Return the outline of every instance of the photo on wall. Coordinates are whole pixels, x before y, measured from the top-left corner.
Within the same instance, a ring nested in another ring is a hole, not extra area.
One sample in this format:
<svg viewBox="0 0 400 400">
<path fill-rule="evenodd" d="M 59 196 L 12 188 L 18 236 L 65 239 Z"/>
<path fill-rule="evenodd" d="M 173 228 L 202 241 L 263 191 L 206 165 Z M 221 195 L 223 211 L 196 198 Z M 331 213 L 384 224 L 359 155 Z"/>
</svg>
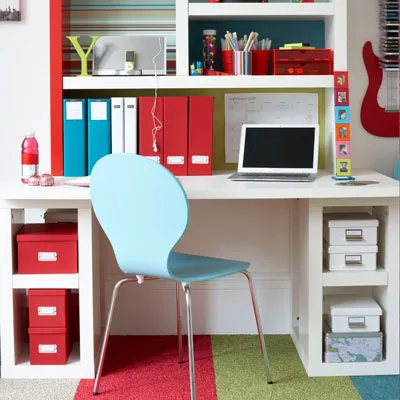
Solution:
<svg viewBox="0 0 400 400">
<path fill-rule="evenodd" d="M 350 142 L 337 142 L 336 145 L 336 158 L 350 158 L 351 156 Z"/>
<path fill-rule="evenodd" d="M 336 124 L 336 141 L 350 141 L 350 124 Z"/>
<path fill-rule="evenodd" d="M 335 105 L 338 106 L 348 106 L 349 104 L 349 93 L 348 89 L 335 89 Z"/>
<path fill-rule="evenodd" d="M 336 159 L 336 175 L 339 176 L 351 176 L 351 160 L 350 158 Z"/>
<path fill-rule="evenodd" d="M 347 125 L 350 121 L 350 110 L 349 106 L 336 106 L 335 109 L 335 116 L 336 124 L 342 124 L 347 123 Z"/>
<path fill-rule="evenodd" d="M 0 22 L 9 21 L 21 21 L 20 0 L 0 0 Z"/>
<path fill-rule="evenodd" d="M 334 73 L 334 87 L 337 88 L 348 88 L 348 72 L 346 71 L 337 71 L 335 72 Z"/>
</svg>

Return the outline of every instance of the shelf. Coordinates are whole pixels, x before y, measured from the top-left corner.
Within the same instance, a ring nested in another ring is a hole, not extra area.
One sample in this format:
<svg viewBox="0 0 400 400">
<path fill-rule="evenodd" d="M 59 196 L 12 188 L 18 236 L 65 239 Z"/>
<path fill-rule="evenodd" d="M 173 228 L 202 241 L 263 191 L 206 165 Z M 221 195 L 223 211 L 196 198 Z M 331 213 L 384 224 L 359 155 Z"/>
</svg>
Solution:
<svg viewBox="0 0 400 400">
<path fill-rule="evenodd" d="M 2 378 L 13 379 L 52 379 L 56 378 L 69 379 L 79 379 L 83 377 L 82 368 L 82 364 L 80 360 L 80 348 L 79 343 L 74 343 L 72 350 L 66 365 L 31 365 L 29 359 L 29 345 L 25 345 L 19 363 L 14 366 L 2 366 Z"/>
<path fill-rule="evenodd" d="M 153 76 L 132 77 L 116 76 L 99 77 L 101 76 L 81 77 L 63 77 L 63 86 L 64 90 L 83 90 L 88 89 L 92 90 L 107 89 L 154 89 L 156 86 L 160 89 L 170 89 L 174 88 L 178 89 L 219 88 L 333 88 L 333 75 L 318 75 L 294 76 L 280 75 L 281 76 L 270 75 L 266 76 L 159 76 L 156 78 Z"/>
<path fill-rule="evenodd" d="M 56 289 L 60 288 L 65 289 L 79 289 L 79 274 L 13 274 L 13 288 L 16 289 Z"/>
<path fill-rule="evenodd" d="M 328 3 L 293 4 L 289 3 L 253 3 L 250 5 L 247 3 L 189 3 L 189 19 L 192 20 L 206 19 L 219 20 L 225 19 L 234 20 L 246 19 L 250 20 L 261 19 L 279 19 L 292 20 L 305 19 L 309 20 L 314 19 L 324 19 L 327 17 L 333 17 L 334 13 L 334 3 Z"/>
<path fill-rule="evenodd" d="M 388 286 L 388 273 L 383 269 L 378 269 L 375 271 L 355 271 L 351 272 L 343 271 L 345 272 L 337 271 L 323 271 L 323 286 L 326 287 L 356 286 Z"/>
</svg>

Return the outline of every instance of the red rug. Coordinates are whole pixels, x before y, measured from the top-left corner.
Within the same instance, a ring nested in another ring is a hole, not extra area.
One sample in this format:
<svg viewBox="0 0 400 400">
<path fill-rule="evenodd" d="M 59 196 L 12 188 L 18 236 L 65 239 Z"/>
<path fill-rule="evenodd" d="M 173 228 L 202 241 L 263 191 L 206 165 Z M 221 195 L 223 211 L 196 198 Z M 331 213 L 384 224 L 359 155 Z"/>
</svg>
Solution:
<svg viewBox="0 0 400 400">
<path fill-rule="evenodd" d="M 184 364 L 178 364 L 178 349 L 176 336 L 111 336 L 109 342 L 102 376 L 99 387 L 99 393 L 96 397 L 92 396 L 94 380 L 81 380 L 75 396 L 75 400 L 101 399 L 118 400 L 190 400 L 189 369 L 187 355 L 187 336 L 184 337 Z M 211 339 L 208 334 L 203 336 L 195 336 L 194 342 L 196 384 L 197 400 L 217 400 Z"/>
</svg>

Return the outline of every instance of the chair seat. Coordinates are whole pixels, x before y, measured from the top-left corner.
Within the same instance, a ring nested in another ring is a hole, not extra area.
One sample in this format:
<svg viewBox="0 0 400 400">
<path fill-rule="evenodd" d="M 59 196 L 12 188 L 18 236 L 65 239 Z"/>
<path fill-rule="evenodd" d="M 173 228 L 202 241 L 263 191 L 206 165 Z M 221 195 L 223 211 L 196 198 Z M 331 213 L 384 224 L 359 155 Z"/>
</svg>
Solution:
<svg viewBox="0 0 400 400">
<path fill-rule="evenodd" d="M 202 281 L 227 276 L 248 269 L 250 265 L 248 262 L 239 261 L 194 255 L 181 253 L 171 252 L 168 261 L 168 268 L 172 279 L 179 281 L 186 282 Z"/>
</svg>

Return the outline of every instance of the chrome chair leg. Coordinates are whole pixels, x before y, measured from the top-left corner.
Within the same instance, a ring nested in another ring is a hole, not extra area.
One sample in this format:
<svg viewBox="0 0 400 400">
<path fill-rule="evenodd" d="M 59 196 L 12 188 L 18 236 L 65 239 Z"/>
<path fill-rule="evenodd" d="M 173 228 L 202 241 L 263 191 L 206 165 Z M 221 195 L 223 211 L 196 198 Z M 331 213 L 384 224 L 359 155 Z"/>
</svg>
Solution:
<svg viewBox="0 0 400 400">
<path fill-rule="evenodd" d="M 247 270 L 245 270 L 240 272 L 245 275 L 248 281 L 251 294 L 252 301 L 256 322 L 261 350 L 265 361 L 266 369 L 267 380 L 268 384 L 272 384 L 272 379 L 271 377 L 270 366 L 266 346 L 264 337 L 259 313 L 258 306 L 255 294 L 253 283 L 250 272 Z"/>
<path fill-rule="evenodd" d="M 177 326 L 178 346 L 178 363 L 181 364 L 183 363 L 182 348 L 182 335 L 181 314 L 181 310 L 180 289 L 180 282 L 176 282 L 176 297 L 177 317 Z"/>
<path fill-rule="evenodd" d="M 112 300 L 111 302 L 107 320 L 106 328 L 104 334 L 98 365 L 95 382 L 93 390 L 93 395 L 97 395 L 101 376 L 104 363 L 105 355 L 108 342 L 111 325 L 115 306 L 118 293 L 120 287 L 124 284 L 130 282 L 134 282 L 138 281 L 138 278 L 125 278 L 117 282 L 113 290 Z M 157 278 L 146 278 L 143 280 L 153 280 Z"/>
<path fill-rule="evenodd" d="M 192 317 L 191 300 L 190 284 L 183 281 L 182 286 L 185 293 L 187 308 L 188 337 L 188 348 L 189 360 L 190 378 L 191 396 L 191 400 L 196 400 L 195 379 L 194 353 L 193 342 Z"/>
</svg>

